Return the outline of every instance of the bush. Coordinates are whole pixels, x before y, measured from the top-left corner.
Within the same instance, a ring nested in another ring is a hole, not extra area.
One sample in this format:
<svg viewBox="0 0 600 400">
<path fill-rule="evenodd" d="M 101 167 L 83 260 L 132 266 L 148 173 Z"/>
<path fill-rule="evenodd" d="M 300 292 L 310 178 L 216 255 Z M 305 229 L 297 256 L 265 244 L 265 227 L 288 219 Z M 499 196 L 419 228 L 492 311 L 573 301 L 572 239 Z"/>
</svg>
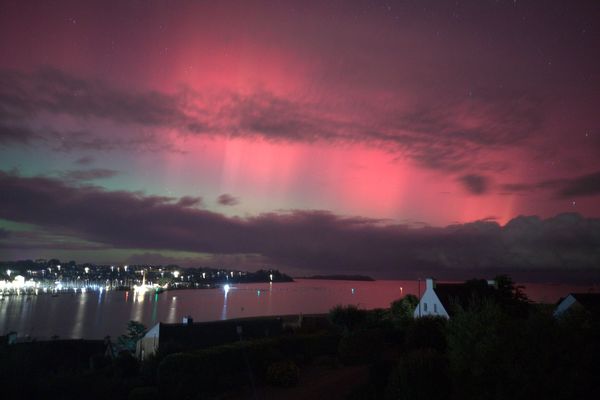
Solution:
<svg viewBox="0 0 600 400">
<path fill-rule="evenodd" d="M 428 349 L 427 348 L 436 350 L 442 353 L 446 351 L 447 346 L 446 331 L 447 319 L 440 317 L 422 317 L 416 319 L 408 328 L 405 339 L 406 350 Z"/>
<path fill-rule="evenodd" d="M 362 326 L 365 322 L 367 318 L 367 312 L 364 310 L 360 310 L 357 306 L 351 305 L 346 306 L 338 305 L 330 310 L 329 314 L 329 318 L 332 324 L 336 326 L 345 332 L 350 332 Z"/>
<path fill-rule="evenodd" d="M 159 356 L 155 354 L 148 357 L 140 364 L 139 375 L 144 382 L 148 385 L 157 385 L 157 378 L 158 368 L 162 360 Z"/>
<path fill-rule="evenodd" d="M 299 378 L 299 367 L 292 361 L 281 361 L 270 364 L 266 373 L 266 382 L 271 385 L 282 387 L 291 387 L 297 385 Z"/>
<path fill-rule="evenodd" d="M 379 330 L 365 330 L 349 333 L 342 337 L 339 343 L 338 352 L 340 359 L 343 363 L 350 365 L 368 363 L 377 359 L 380 355 L 383 349 L 383 333 Z"/>
<path fill-rule="evenodd" d="M 337 349 L 338 335 L 298 335 L 248 341 L 234 343 L 197 351 L 192 353 L 178 353 L 167 356 L 160 364 L 158 370 L 158 379 L 161 392 L 173 398 L 195 397 L 199 390 L 203 393 L 216 393 L 220 391 L 249 384 L 251 379 L 262 383 L 266 380 L 267 370 L 271 364 L 285 360 L 308 360 L 318 356 L 331 354 Z"/>
<path fill-rule="evenodd" d="M 419 300 L 415 295 L 409 294 L 402 298 L 394 301 L 390 305 L 390 316 L 392 321 L 396 327 L 400 327 L 408 325 L 412 322 L 413 318 L 413 314 L 415 309 L 419 302 Z"/>
<path fill-rule="evenodd" d="M 386 392 L 386 398 L 391 399 L 414 400 L 444 400 L 450 398 L 451 394 L 451 382 L 447 360 L 443 355 L 432 349 L 419 349 L 411 352 L 401 360 L 398 366 L 392 373 L 390 377 Z"/>
<path fill-rule="evenodd" d="M 90 358 L 90 369 L 97 371 L 100 370 L 107 368 L 111 363 L 111 359 L 103 354 L 101 353 L 95 353 L 97 354 L 93 354 Z"/>
<path fill-rule="evenodd" d="M 119 377 L 125 378 L 129 378 L 137 375 L 139 370 L 139 362 L 130 352 L 126 351 L 121 351 L 118 355 L 114 360 L 114 368 L 115 374 Z"/>
<path fill-rule="evenodd" d="M 158 389 L 155 387 L 145 386 L 147 387 L 139 387 L 132 389 L 128 396 L 128 400 L 157 400 L 161 397 L 159 397 Z"/>
</svg>

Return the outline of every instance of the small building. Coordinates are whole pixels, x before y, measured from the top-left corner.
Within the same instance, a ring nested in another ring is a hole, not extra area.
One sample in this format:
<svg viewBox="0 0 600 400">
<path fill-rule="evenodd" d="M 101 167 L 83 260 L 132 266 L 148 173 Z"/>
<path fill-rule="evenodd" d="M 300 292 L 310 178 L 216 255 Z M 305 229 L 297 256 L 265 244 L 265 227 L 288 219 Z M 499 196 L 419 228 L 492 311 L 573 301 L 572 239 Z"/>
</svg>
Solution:
<svg viewBox="0 0 600 400">
<path fill-rule="evenodd" d="M 437 316 L 446 318 L 450 318 L 457 306 L 464 309 L 468 308 L 471 302 L 477 297 L 485 297 L 491 294 L 495 287 L 495 281 L 472 281 L 478 284 L 460 283 L 446 283 L 438 284 L 431 278 L 427 278 L 425 290 L 413 314 L 414 318 L 429 316 Z"/>
<path fill-rule="evenodd" d="M 553 315 L 556 317 L 562 316 L 571 311 L 583 311 L 588 312 L 594 315 L 600 315 L 600 293 L 572 293 L 564 298 L 560 299 L 555 310 Z"/>
</svg>

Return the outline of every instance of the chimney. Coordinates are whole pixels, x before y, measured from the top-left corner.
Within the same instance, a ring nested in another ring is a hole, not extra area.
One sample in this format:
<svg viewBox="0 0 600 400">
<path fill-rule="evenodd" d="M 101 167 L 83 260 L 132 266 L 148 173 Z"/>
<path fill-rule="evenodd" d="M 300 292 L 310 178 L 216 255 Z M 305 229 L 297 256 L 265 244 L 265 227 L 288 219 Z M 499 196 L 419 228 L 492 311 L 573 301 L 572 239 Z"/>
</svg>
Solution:
<svg viewBox="0 0 600 400">
<path fill-rule="evenodd" d="M 427 278 L 426 281 L 426 290 L 433 290 L 435 286 L 433 278 Z"/>
</svg>

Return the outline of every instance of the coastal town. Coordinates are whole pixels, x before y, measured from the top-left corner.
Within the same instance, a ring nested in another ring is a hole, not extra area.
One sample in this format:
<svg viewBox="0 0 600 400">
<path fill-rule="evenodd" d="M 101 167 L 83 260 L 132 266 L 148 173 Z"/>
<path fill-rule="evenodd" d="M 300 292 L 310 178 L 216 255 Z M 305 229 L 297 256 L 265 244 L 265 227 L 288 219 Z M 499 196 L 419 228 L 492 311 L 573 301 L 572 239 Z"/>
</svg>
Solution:
<svg viewBox="0 0 600 400">
<path fill-rule="evenodd" d="M 53 294 L 68 293 L 80 293 L 88 291 L 131 290 L 138 292 L 183 289 L 197 289 L 221 287 L 226 284 L 270 282 L 290 282 L 294 279 L 274 269 L 265 268 L 252 272 L 215 267 L 183 268 L 176 265 L 159 266 L 151 265 L 105 265 L 86 263 L 79 264 L 74 261 L 62 263 L 58 258 L 7 262 L 0 262 L 0 297 L 14 295 L 33 295 L 45 293 Z"/>
</svg>

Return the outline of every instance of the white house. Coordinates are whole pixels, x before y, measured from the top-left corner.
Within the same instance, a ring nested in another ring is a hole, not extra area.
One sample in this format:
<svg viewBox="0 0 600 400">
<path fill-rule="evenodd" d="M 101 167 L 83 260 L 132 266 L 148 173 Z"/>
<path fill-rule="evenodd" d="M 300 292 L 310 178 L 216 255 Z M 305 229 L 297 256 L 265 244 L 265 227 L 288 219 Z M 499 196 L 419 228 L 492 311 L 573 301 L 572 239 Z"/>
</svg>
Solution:
<svg viewBox="0 0 600 400">
<path fill-rule="evenodd" d="M 432 278 L 427 278 L 425 290 L 413 314 L 415 318 L 427 316 L 439 316 L 449 319 L 457 305 L 463 308 L 468 308 L 470 304 L 475 298 L 488 296 L 492 293 L 496 286 L 496 282 L 492 280 L 487 281 L 487 286 L 484 282 L 482 286 L 476 286 L 463 283 L 450 283 L 436 284 Z"/>
<path fill-rule="evenodd" d="M 446 309 L 442 303 L 435 290 L 435 284 L 433 278 L 428 278 L 426 281 L 426 286 L 425 291 L 422 296 L 414 312 L 414 317 L 416 318 L 426 316 L 439 316 L 449 318 L 449 315 Z"/>
</svg>

